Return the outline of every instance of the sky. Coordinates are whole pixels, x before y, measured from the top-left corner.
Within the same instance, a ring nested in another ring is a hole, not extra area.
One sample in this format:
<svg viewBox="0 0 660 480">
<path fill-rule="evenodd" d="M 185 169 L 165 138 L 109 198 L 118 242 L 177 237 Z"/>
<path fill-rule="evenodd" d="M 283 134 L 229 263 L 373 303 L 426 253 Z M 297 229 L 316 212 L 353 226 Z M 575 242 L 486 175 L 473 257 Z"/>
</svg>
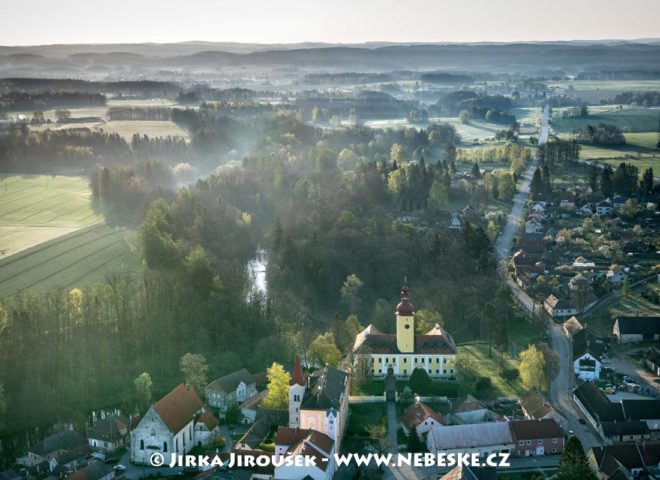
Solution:
<svg viewBox="0 0 660 480">
<path fill-rule="evenodd" d="M 617 39 L 660 38 L 660 0 L 339 0 L 157 0 L 108 0 L 101 2 L 90 0 L 0 0 L 0 45 L 32 45 L 62 43 L 126 43 L 155 42 L 162 43 L 199 40 L 256 43 L 296 43 L 301 42 L 358 43 L 369 41 L 409 42 L 511 41 L 532 40 Z"/>
</svg>

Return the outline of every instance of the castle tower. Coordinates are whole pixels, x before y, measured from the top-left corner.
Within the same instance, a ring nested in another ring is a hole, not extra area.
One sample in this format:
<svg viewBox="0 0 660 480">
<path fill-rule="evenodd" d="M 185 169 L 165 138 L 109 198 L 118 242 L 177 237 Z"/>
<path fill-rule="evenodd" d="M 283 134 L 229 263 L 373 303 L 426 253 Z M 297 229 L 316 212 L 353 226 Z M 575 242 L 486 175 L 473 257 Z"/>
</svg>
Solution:
<svg viewBox="0 0 660 480">
<path fill-rule="evenodd" d="M 289 383 L 289 427 L 295 428 L 300 426 L 300 409 L 306 389 L 306 380 L 303 373 L 299 357 L 296 357 L 293 374 Z"/>
<path fill-rule="evenodd" d="M 398 305 L 396 311 L 396 337 L 398 350 L 402 353 L 414 353 L 414 306 L 409 302 L 408 293 L 409 293 L 408 289 L 405 285 L 401 291 L 401 301 Z"/>
</svg>

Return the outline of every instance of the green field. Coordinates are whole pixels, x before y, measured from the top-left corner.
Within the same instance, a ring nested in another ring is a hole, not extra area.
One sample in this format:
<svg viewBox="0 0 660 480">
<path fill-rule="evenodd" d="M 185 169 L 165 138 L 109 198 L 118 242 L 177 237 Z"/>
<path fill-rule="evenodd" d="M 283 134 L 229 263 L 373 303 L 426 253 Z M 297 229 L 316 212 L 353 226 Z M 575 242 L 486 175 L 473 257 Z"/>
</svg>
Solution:
<svg viewBox="0 0 660 480">
<path fill-rule="evenodd" d="M 520 396 L 526 392 L 527 390 L 519 379 L 513 382 L 509 382 L 500 377 L 501 353 L 494 348 L 492 350 L 492 356 L 488 355 L 489 348 L 487 344 L 458 345 L 458 351 L 466 351 L 473 356 L 479 365 L 479 376 L 490 378 L 492 383 L 492 389 L 488 392 L 488 396 L 493 398 L 501 396 L 508 397 Z M 503 354 L 503 364 L 505 369 L 519 368 L 519 362 L 507 353 Z M 478 398 L 484 398 L 484 394 L 480 392 L 470 391 L 470 393 Z"/>
<path fill-rule="evenodd" d="M 601 123 L 613 124 L 627 132 L 653 132 L 657 131 L 660 109 L 654 108 L 631 108 L 627 107 L 620 110 L 616 109 L 596 109 L 590 105 L 589 109 L 595 109 L 592 113 L 584 117 L 576 117 L 562 118 L 557 116 L 557 111 L 553 112 L 553 116 L 551 120 L 553 130 L 557 133 L 572 133 L 574 129 L 582 129 L 589 125 L 596 126 Z"/>
<path fill-rule="evenodd" d="M 0 261 L 0 295 L 6 295 L 18 289 L 27 288 L 41 291 L 53 288 L 74 288 L 102 281 L 108 272 L 135 270 L 140 267 L 141 262 L 136 253 L 136 233 L 129 229 L 102 224 L 85 228 L 38 245 L 13 255 Z"/>
<path fill-rule="evenodd" d="M 461 137 L 463 145 L 473 144 L 475 140 L 482 141 L 486 139 L 493 138 L 498 130 L 506 129 L 506 126 L 499 125 L 475 120 L 471 120 L 468 124 L 462 124 L 457 117 L 431 117 L 428 124 L 413 124 L 404 119 L 371 120 L 364 122 L 365 126 L 376 129 L 386 129 L 390 128 L 395 129 L 415 127 L 414 128 L 426 127 L 433 123 L 452 124 Z"/>
<path fill-rule="evenodd" d="M 93 207 L 91 191 L 87 177 L 76 176 L 23 175 L 0 175 L 0 226 L 46 226 L 50 227 L 61 226 L 87 226 L 102 220 L 102 214 Z"/>
</svg>

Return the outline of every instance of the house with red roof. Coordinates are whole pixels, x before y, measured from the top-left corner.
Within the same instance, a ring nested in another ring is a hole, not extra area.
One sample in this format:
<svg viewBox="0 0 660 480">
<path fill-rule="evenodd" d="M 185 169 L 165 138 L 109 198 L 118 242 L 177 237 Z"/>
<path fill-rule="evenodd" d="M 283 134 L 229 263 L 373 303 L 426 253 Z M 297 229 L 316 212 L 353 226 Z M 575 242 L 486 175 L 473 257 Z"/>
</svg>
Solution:
<svg viewBox="0 0 660 480">
<path fill-rule="evenodd" d="M 293 428 L 279 426 L 275 438 L 275 460 L 281 464 L 276 463 L 274 478 L 280 479 L 296 479 L 300 478 L 318 480 L 331 480 L 337 468 L 334 460 L 335 446 L 334 440 L 324 433 L 310 429 Z M 281 462 L 282 458 L 290 455 L 296 457 L 313 459 L 313 463 L 309 460 L 308 465 L 293 465 Z"/>
</svg>

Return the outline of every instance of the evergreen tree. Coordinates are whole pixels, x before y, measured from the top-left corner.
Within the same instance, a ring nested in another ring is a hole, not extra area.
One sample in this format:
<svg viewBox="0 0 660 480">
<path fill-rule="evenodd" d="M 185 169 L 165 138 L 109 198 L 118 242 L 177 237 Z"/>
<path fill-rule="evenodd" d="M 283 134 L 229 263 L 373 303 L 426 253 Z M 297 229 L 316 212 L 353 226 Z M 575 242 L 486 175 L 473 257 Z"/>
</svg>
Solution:
<svg viewBox="0 0 660 480">
<path fill-rule="evenodd" d="M 544 192 L 544 184 L 542 176 L 541 170 L 537 167 L 534 172 L 530 185 L 530 189 L 532 196 L 539 194 Z"/>
<path fill-rule="evenodd" d="M 589 174 L 589 185 L 592 191 L 592 192 L 596 192 L 598 187 L 598 171 L 596 166 L 592 164 Z"/>
<path fill-rule="evenodd" d="M 428 393 L 431 386 L 431 380 L 428 375 L 426 371 L 422 368 L 415 368 L 410 376 L 408 384 L 412 391 L 414 393 L 418 395 L 424 395 Z"/>
<path fill-rule="evenodd" d="M 552 192 L 552 187 L 551 178 L 548 166 L 544 165 L 542 169 L 542 179 L 543 181 L 544 193 L 549 194 L 553 193 Z"/>
<path fill-rule="evenodd" d="M 419 439 L 416 426 L 413 427 L 408 437 L 408 452 L 413 453 L 422 452 L 422 445 Z"/>
<path fill-rule="evenodd" d="M 626 296 L 630 296 L 631 292 L 631 287 L 629 277 L 627 274 L 624 278 L 623 285 L 623 294 Z"/>
<path fill-rule="evenodd" d="M 570 436 L 567 441 L 560 458 L 559 468 L 559 472 L 554 478 L 557 480 L 596 480 L 596 477 L 590 467 L 582 446 L 578 438 L 574 436 Z"/>
<path fill-rule="evenodd" d="M 478 163 L 475 162 L 472 167 L 472 169 L 471 174 L 473 178 L 477 179 L 481 178 L 481 174 L 480 169 Z"/>
<path fill-rule="evenodd" d="M 647 168 L 644 172 L 642 179 L 640 183 L 640 189 L 642 194 L 645 195 L 652 193 L 654 182 L 654 175 L 653 168 Z"/>
<path fill-rule="evenodd" d="M 613 192 L 613 185 L 612 181 L 613 173 L 611 166 L 607 165 L 603 170 L 600 181 L 600 190 L 603 195 L 607 197 L 611 196 Z"/>
</svg>

